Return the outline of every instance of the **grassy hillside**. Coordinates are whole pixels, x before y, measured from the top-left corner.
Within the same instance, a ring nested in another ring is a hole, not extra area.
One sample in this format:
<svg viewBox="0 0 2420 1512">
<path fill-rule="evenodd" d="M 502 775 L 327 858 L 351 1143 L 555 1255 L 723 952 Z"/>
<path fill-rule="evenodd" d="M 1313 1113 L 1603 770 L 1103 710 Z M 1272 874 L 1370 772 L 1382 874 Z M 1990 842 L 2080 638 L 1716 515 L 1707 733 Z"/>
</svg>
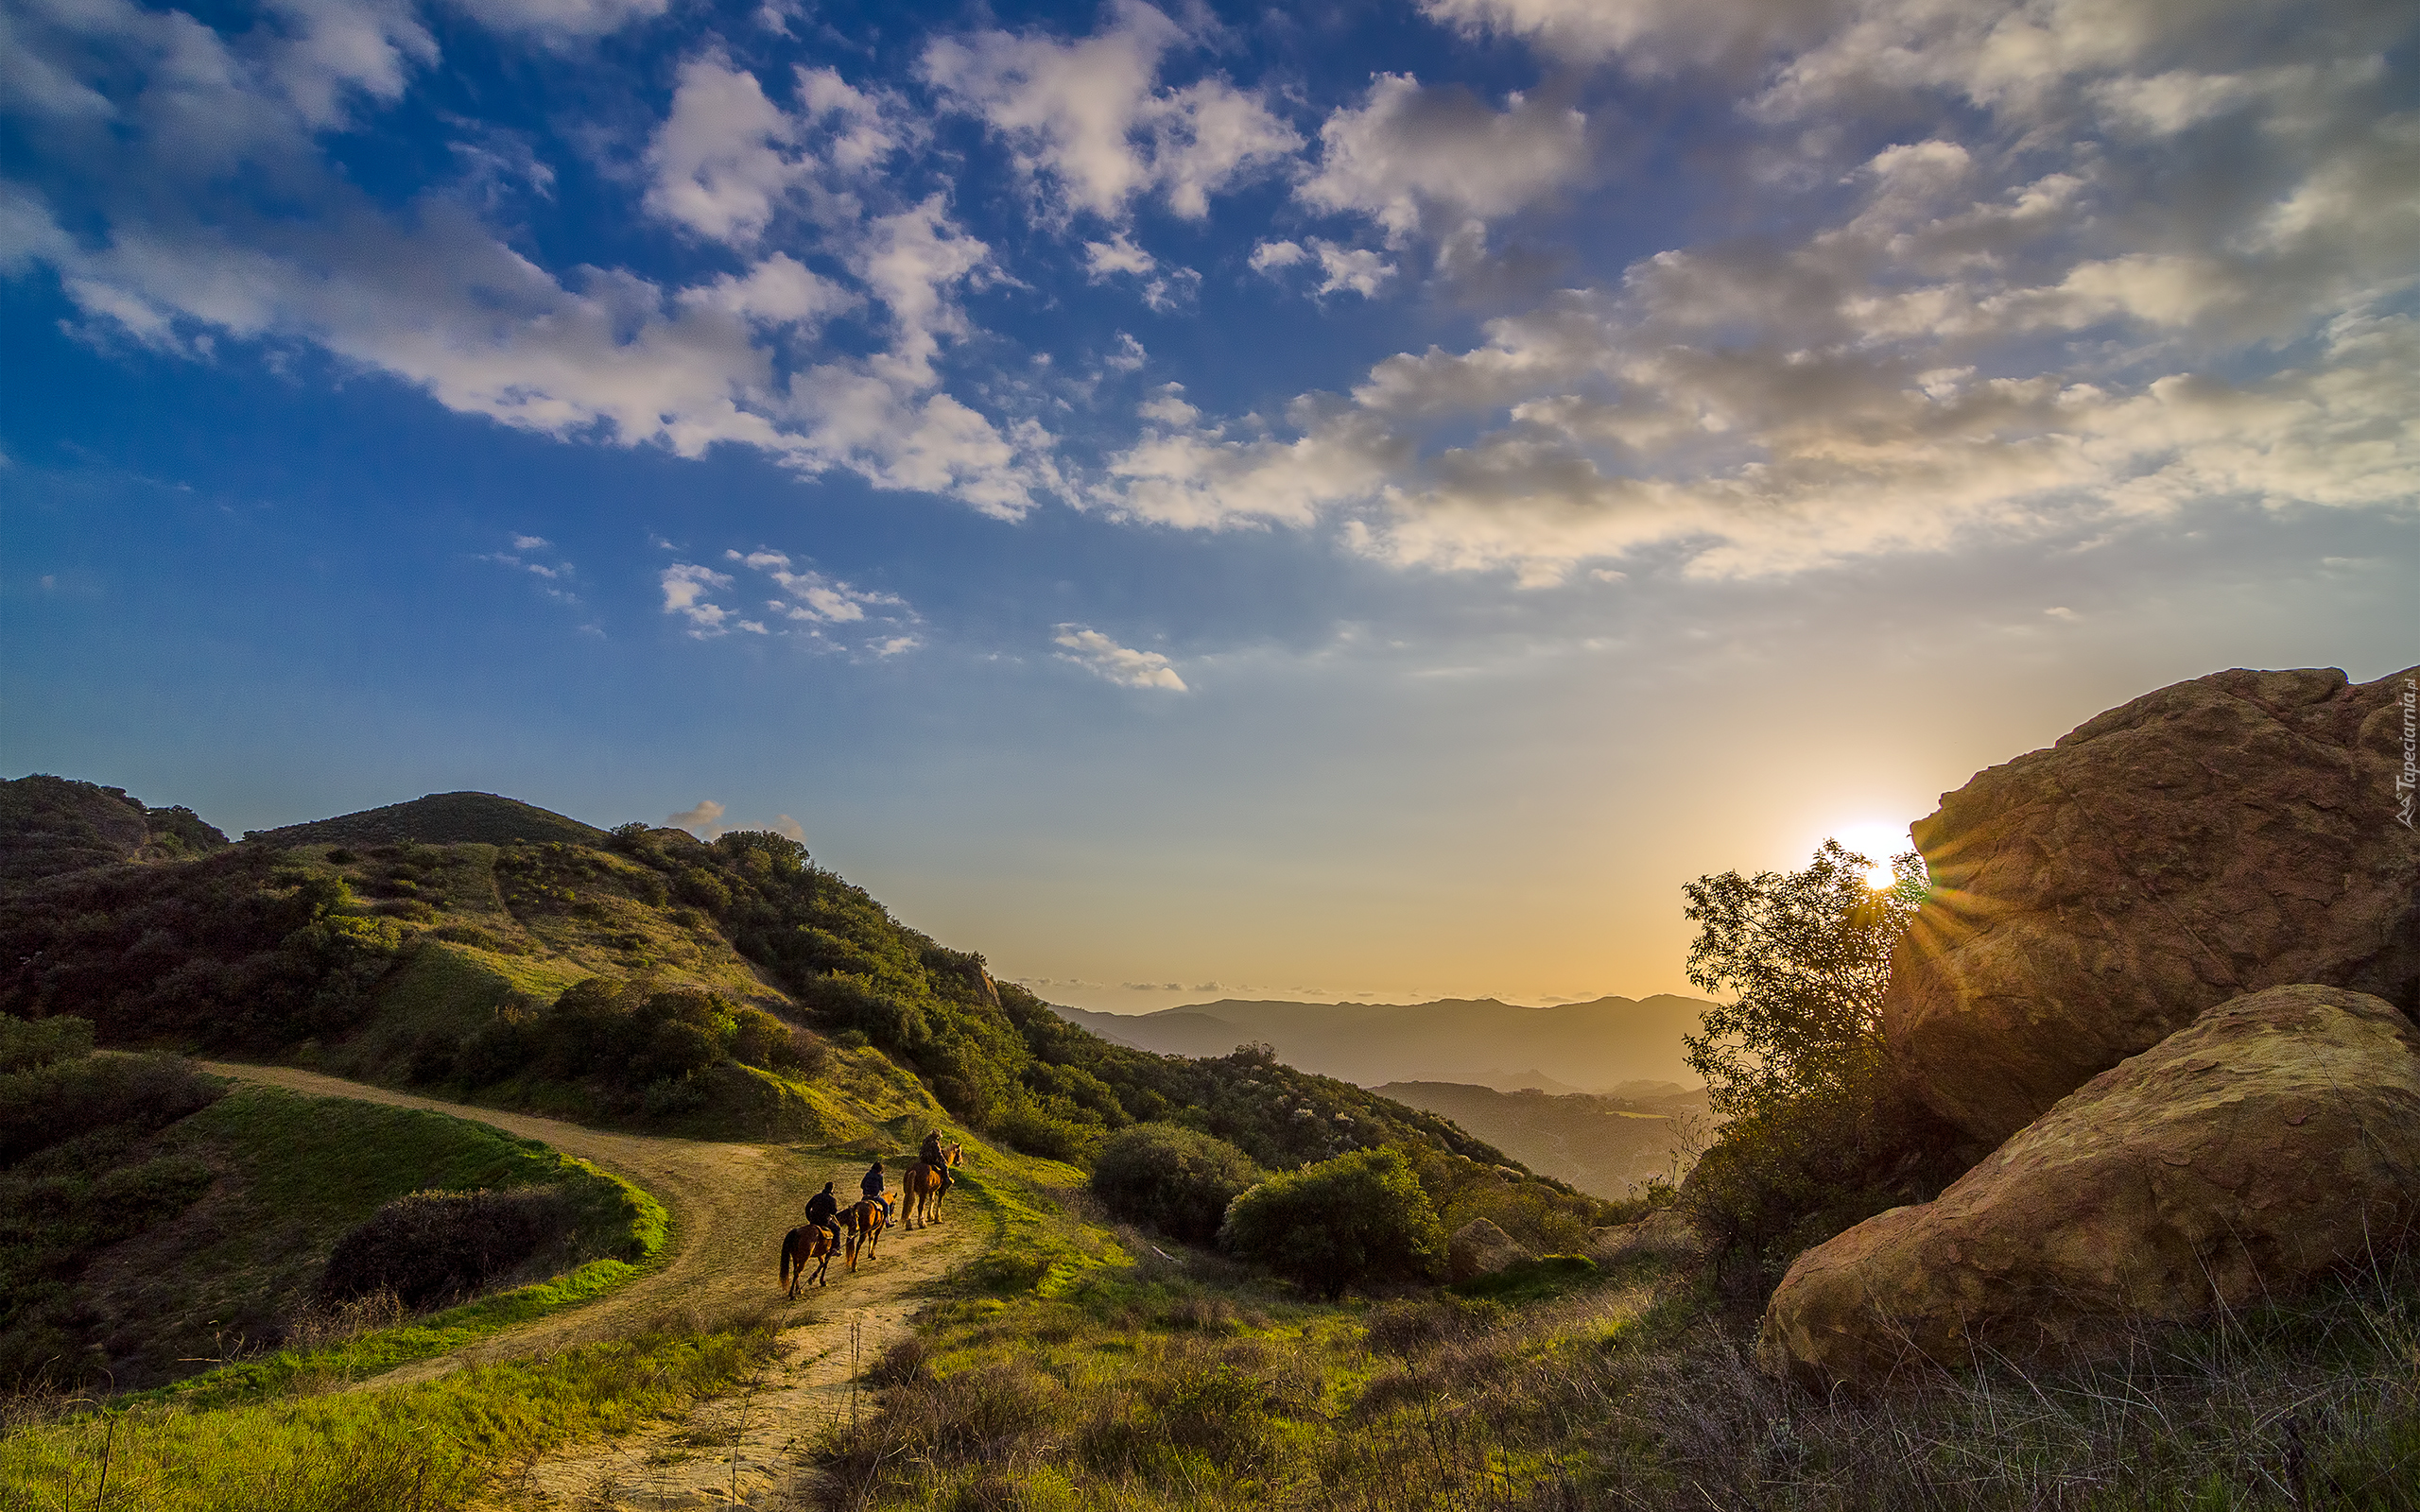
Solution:
<svg viewBox="0 0 2420 1512">
<path fill-rule="evenodd" d="M 249 832 L 244 838 L 281 848 L 315 845 L 365 847 L 404 843 L 434 844 L 476 843 L 493 845 L 562 843 L 596 846 L 605 840 L 604 833 L 579 821 L 514 799 L 476 791 L 426 796 L 410 801 L 264 832 Z"/>
<path fill-rule="evenodd" d="M 1182 1122 L 1232 1142 L 1273 1171 L 1386 1144 L 1412 1150 L 1442 1211 L 1486 1211 L 1537 1241 L 1568 1240 L 1599 1216 L 1596 1199 L 1529 1172 L 1448 1121 L 1250 1052 L 1194 1061 L 1114 1045 L 1073 1025 L 1024 989 L 994 982 L 981 956 L 939 945 L 778 834 L 739 831 L 707 845 L 683 833 L 631 825 L 608 833 L 483 795 L 450 795 L 269 833 L 177 866 L 102 866 L 0 889 L 0 1010 L 29 1017 L 73 1012 L 95 1020 L 105 1042 L 288 1058 L 354 1077 L 423 1086 L 475 1101 L 689 1133 L 841 1143 L 870 1138 L 896 1119 L 956 1120 L 1034 1155 L 1080 1162 L 1106 1134 L 1142 1120 Z M 589 837 L 510 841 L 449 838 L 514 829 Z"/>
<path fill-rule="evenodd" d="M 579 1284 L 589 1291 L 626 1272 L 661 1240 L 662 1210 L 623 1183 L 541 1146 L 458 1119 L 343 1100 L 313 1099 L 261 1087 L 233 1090 L 172 1058 L 91 1054 L 57 1032 L 77 1021 L 0 1022 L 0 1049 L 47 1037 L 50 1048 L 0 1079 L 0 1385 L 107 1382 L 123 1390 L 174 1380 L 332 1327 L 317 1285 L 338 1241 L 392 1199 L 423 1190 L 544 1189 L 561 1198 L 561 1228 L 493 1285 L 507 1288 L 612 1263 Z"/>
<path fill-rule="evenodd" d="M 1450 1120 L 1516 1156 L 1533 1170 L 1565 1180 L 1581 1190 L 1614 1200 L 1630 1196 L 1651 1180 L 1677 1183 L 1710 1132 L 1712 1121 L 1703 1091 L 1651 1099 L 1619 1098 L 1522 1091 L 1507 1092 L 1484 1087 L 1435 1082 L 1411 1082 L 1382 1085 L 1375 1092 Z"/>
</svg>

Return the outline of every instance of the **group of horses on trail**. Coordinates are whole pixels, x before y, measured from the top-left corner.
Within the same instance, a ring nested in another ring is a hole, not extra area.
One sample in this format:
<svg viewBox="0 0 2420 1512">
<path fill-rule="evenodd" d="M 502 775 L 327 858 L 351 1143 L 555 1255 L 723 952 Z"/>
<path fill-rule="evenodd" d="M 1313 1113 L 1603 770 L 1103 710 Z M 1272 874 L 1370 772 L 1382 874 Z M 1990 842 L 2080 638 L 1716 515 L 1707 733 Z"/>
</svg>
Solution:
<svg viewBox="0 0 2420 1512">
<path fill-rule="evenodd" d="M 835 1211 L 831 1226 L 811 1222 L 788 1230 L 781 1246 L 779 1282 L 794 1301 L 802 1284 L 828 1285 L 827 1268 L 836 1253 L 844 1254 L 847 1269 L 854 1274 L 860 1253 L 871 1261 L 883 1232 L 895 1221 L 908 1230 L 939 1222 L 942 1196 L 948 1184 L 947 1168 L 960 1164 L 962 1147 L 955 1142 L 942 1148 L 935 1137 L 901 1180 L 905 1205 L 895 1212 L 888 1194 L 871 1189 L 859 1201 Z"/>
</svg>

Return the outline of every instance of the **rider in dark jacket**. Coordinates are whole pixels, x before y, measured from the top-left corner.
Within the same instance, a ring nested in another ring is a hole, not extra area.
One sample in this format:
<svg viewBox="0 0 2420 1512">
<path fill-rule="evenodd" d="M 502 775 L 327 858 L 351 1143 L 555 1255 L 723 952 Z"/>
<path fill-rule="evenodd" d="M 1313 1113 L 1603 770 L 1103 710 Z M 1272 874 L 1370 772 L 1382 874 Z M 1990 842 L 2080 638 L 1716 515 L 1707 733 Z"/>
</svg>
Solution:
<svg viewBox="0 0 2420 1512">
<path fill-rule="evenodd" d="M 928 1131 L 920 1152 L 922 1160 L 938 1174 L 941 1183 L 940 1191 L 946 1194 L 952 1184 L 952 1175 L 942 1146 L 942 1138 L 938 1130 Z"/>
<path fill-rule="evenodd" d="M 862 1195 L 868 1199 L 882 1200 L 886 1188 L 883 1163 L 877 1159 L 869 1169 L 860 1182 Z"/>
<path fill-rule="evenodd" d="M 841 1234 L 837 1219 L 838 1201 L 834 1192 L 834 1183 L 827 1181 L 821 1192 L 809 1199 L 805 1206 L 805 1214 L 808 1224 L 828 1233 L 836 1246 L 840 1242 Z"/>
</svg>

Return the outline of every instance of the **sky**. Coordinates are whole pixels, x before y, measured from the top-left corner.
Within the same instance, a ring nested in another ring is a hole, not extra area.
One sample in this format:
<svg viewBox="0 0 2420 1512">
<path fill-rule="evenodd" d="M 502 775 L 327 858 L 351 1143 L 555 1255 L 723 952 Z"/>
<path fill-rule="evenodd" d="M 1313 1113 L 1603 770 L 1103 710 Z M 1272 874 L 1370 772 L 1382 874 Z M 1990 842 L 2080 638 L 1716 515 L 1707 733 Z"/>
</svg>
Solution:
<svg viewBox="0 0 2420 1512">
<path fill-rule="evenodd" d="M 595 822 L 782 829 L 916 925 L 1061 1003 L 1131 1012 L 1219 996 L 1549 1001 L 1686 989 L 1681 885 L 1703 872 L 1798 866 L 1827 833 L 1878 853 L 1968 777 L 2164 683 L 2232 666 L 2337 666 L 2365 681 L 2420 662 L 2420 12 L 2407 5 L 2162 0 L 1392 0 L 1334 5 L 849 5 L 800 0 L 275 0 L 274 4 L 0 3 L 0 769 L 98 780 L 242 833 L 458 788 L 502 792 Z"/>
</svg>

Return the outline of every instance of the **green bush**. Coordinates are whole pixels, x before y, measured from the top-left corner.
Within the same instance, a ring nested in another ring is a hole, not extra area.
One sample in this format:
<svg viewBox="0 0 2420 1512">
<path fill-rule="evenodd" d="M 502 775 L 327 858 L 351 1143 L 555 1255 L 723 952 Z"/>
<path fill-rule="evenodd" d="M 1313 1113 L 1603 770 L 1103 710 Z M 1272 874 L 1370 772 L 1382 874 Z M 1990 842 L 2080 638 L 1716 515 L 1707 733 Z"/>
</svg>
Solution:
<svg viewBox="0 0 2420 1512">
<path fill-rule="evenodd" d="M 64 1060 L 79 1059 L 91 1053 L 94 1043 L 94 1025 L 87 1020 L 66 1016 L 27 1022 L 0 1013 L 0 1074 L 11 1074 Z"/>
<path fill-rule="evenodd" d="M 1080 1165 L 1085 1161 L 1100 1131 L 1051 1114 L 1021 1103 L 996 1114 L 990 1125 L 990 1132 L 1023 1153 Z"/>
<path fill-rule="evenodd" d="M 1386 1148 L 1355 1152 L 1264 1181 L 1236 1198 L 1226 1215 L 1219 1241 L 1232 1252 L 1333 1298 L 1355 1285 L 1431 1280 L 1443 1274 L 1447 1253 L 1446 1234 L 1409 1160 L 1398 1150 Z"/>
<path fill-rule="evenodd" d="M 1097 1153 L 1089 1184 L 1092 1191 L 1117 1215 L 1150 1225 L 1188 1244 L 1209 1244 L 1215 1239 L 1229 1205 L 1261 1177 L 1259 1169 L 1239 1148 L 1199 1131 L 1163 1124 L 1144 1124 L 1110 1135 Z"/>
</svg>

